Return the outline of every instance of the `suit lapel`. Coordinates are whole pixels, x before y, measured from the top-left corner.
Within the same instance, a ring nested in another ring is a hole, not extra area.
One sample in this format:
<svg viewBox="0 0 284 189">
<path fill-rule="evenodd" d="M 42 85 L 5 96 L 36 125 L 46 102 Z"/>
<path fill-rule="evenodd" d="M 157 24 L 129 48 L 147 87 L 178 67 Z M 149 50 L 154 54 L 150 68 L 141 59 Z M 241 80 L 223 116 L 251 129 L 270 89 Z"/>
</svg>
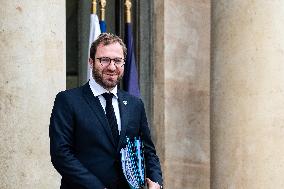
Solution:
<svg viewBox="0 0 284 189">
<path fill-rule="evenodd" d="M 129 115 L 127 105 L 128 107 L 128 99 L 126 97 L 122 92 L 118 91 L 118 100 L 120 113 L 121 123 L 121 130 L 120 134 L 119 141 L 117 149 L 119 151 L 120 148 L 122 144 L 123 140 L 125 137 L 126 132 L 126 128 L 128 121 L 128 120 L 127 116 Z"/>
<path fill-rule="evenodd" d="M 83 95 L 85 99 L 90 106 L 93 112 L 96 116 L 100 122 L 107 135 L 114 146 L 115 146 L 114 140 L 112 136 L 110 127 L 108 126 L 106 117 L 102 106 L 98 98 L 94 96 L 90 88 L 89 83 L 88 83 L 83 86 Z"/>
</svg>

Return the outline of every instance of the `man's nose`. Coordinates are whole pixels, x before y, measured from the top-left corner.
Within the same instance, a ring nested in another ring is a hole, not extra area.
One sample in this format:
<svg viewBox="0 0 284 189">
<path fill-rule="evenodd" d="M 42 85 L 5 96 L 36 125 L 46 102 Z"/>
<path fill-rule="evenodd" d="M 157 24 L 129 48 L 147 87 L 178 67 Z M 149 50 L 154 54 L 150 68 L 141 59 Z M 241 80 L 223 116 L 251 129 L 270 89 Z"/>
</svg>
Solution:
<svg viewBox="0 0 284 189">
<path fill-rule="evenodd" d="M 115 60 L 114 62 L 114 60 L 110 60 L 110 62 L 108 66 L 108 69 L 112 70 L 116 70 Z"/>
</svg>

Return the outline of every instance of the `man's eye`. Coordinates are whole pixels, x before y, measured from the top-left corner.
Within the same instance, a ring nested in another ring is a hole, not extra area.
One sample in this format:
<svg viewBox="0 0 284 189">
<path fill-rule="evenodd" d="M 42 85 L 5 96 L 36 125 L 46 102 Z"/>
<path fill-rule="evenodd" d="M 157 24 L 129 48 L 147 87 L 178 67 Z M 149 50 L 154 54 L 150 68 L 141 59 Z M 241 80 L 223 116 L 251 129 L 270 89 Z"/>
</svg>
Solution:
<svg viewBox="0 0 284 189">
<path fill-rule="evenodd" d="M 110 61 L 109 58 L 102 58 L 101 61 L 104 62 L 109 62 Z"/>
<path fill-rule="evenodd" d="M 121 62 L 121 59 L 116 58 L 116 59 L 113 60 L 118 63 Z"/>
<path fill-rule="evenodd" d="M 114 59 L 115 63 L 121 63 L 122 61 L 122 59 Z"/>
</svg>

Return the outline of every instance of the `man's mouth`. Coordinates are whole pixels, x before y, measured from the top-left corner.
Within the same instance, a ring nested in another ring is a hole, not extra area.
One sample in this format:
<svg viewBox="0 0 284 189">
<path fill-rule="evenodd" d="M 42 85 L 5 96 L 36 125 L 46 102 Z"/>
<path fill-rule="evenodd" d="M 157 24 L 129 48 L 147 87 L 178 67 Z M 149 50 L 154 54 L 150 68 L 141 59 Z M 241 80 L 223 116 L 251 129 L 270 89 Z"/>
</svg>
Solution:
<svg viewBox="0 0 284 189">
<path fill-rule="evenodd" d="M 116 76 L 116 74 L 106 74 L 106 75 L 111 77 Z"/>
<path fill-rule="evenodd" d="M 117 74 L 113 73 L 106 73 L 105 76 L 106 74 L 107 78 L 114 79 L 117 77 Z"/>
</svg>

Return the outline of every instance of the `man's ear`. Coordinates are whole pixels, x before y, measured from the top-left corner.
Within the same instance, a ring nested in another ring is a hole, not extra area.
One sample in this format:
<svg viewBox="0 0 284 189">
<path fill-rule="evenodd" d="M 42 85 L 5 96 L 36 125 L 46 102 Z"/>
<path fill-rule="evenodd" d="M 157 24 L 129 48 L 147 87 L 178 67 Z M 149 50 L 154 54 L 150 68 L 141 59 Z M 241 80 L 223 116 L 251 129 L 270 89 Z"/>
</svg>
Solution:
<svg viewBox="0 0 284 189">
<path fill-rule="evenodd" d="M 90 58 L 89 57 L 88 62 L 91 68 L 93 67 L 93 60 L 94 59 Z"/>
</svg>

